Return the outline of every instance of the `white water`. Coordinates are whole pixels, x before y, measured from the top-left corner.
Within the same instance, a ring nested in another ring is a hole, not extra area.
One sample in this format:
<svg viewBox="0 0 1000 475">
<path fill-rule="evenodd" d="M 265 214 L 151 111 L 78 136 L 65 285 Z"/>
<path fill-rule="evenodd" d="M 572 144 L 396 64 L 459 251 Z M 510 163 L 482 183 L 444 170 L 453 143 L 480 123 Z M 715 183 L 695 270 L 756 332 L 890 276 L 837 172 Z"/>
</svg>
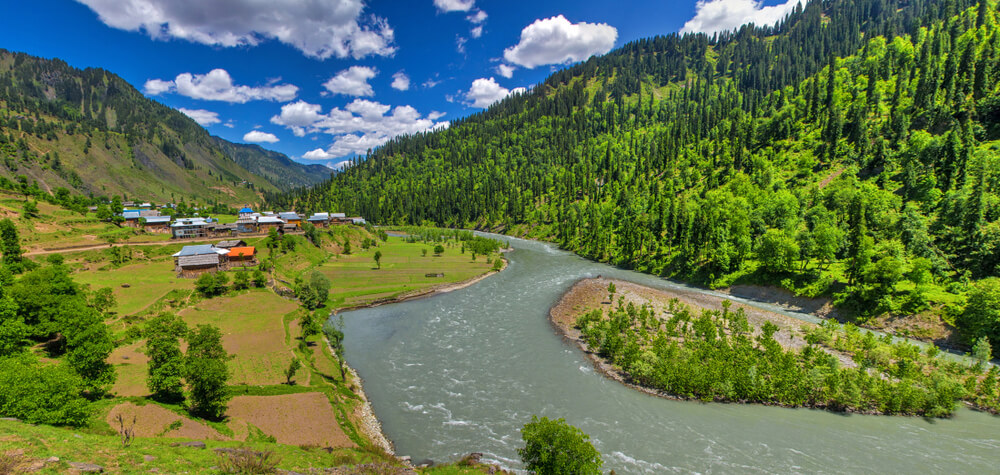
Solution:
<svg viewBox="0 0 1000 475">
<path fill-rule="evenodd" d="M 608 469 L 623 473 L 816 473 L 1000 473 L 1000 418 L 964 409 L 948 420 L 874 416 L 844 415 L 815 410 L 673 401 L 648 396 L 609 380 L 594 371 L 580 351 L 557 335 L 547 319 L 550 306 L 578 279 L 602 275 L 662 288 L 680 287 L 676 283 L 587 261 L 543 243 L 511 239 L 516 251 L 509 254 L 509 269 L 465 289 L 425 299 L 344 313 L 346 358 L 365 381 L 365 388 L 385 432 L 401 456 L 445 462 L 471 452 L 484 452 L 484 458 L 513 469 L 521 466 L 515 450 L 521 445 L 519 430 L 534 414 L 563 418 L 590 434 Z M 778 311 L 770 305 L 732 300 Z M 812 317 L 781 311 L 798 318 Z"/>
</svg>

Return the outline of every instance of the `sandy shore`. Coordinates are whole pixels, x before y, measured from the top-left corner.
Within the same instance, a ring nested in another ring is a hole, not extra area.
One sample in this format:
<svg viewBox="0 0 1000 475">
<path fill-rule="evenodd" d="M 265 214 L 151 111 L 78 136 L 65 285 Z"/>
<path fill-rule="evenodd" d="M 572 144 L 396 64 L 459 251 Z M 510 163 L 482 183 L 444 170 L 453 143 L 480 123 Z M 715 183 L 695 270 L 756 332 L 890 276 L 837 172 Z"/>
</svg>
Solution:
<svg viewBox="0 0 1000 475">
<path fill-rule="evenodd" d="M 592 362 L 596 370 L 608 377 L 639 391 L 649 394 L 672 399 L 684 399 L 677 396 L 633 383 L 627 375 L 588 349 L 579 330 L 575 326 L 576 318 L 586 312 L 594 309 L 609 310 L 612 305 L 607 301 L 609 284 L 614 282 L 616 288 L 615 301 L 624 296 L 626 303 L 631 302 L 636 305 L 651 304 L 659 313 L 673 298 L 690 307 L 696 313 L 699 309 L 722 310 L 723 298 L 683 290 L 671 291 L 656 289 L 624 281 L 599 277 L 581 280 L 565 293 L 557 304 L 550 309 L 550 320 L 555 329 L 567 339 L 576 343 Z M 757 332 L 766 321 L 777 325 L 780 330 L 773 336 L 784 348 L 797 349 L 807 345 L 803 337 L 806 331 L 818 325 L 779 314 L 733 302 L 729 310 L 743 309 L 749 322 Z M 839 359 L 842 366 L 855 368 L 856 364 L 849 356 L 827 349 L 823 349 Z"/>
</svg>

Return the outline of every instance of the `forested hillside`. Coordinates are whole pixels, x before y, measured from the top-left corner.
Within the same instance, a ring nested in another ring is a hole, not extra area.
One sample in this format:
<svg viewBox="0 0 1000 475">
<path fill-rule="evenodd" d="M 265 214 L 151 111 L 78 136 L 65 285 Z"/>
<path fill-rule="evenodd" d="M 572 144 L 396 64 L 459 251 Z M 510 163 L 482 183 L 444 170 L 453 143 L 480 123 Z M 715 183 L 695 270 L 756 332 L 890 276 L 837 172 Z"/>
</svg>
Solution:
<svg viewBox="0 0 1000 475">
<path fill-rule="evenodd" d="M 317 183 L 329 177 L 329 172 L 319 167 L 302 165 L 291 161 L 286 156 L 257 147 L 234 144 L 213 136 L 182 113 L 148 99 L 120 77 L 101 69 L 76 69 L 59 60 L 48 60 L 0 49 L 0 177 L 28 183 L 37 182 L 41 189 L 50 193 L 61 187 L 80 193 L 98 196 L 122 195 L 161 202 L 197 199 L 234 204 L 260 201 L 258 192 L 284 190 Z"/>
<path fill-rule="evenodd" d="M 1000 343 L 1000 315 L 987 303 L 1000 301 L 1000 286 L 994 278 L 1000 270 L 1000 173 L 999 16 L 996 3 L 965 0 L 834 0 L 810 2 L 774 28 L 747 27 L 725 35 L 673 35 L 638 41 L 555 74 L 528 93 L 504 101 L 445 130 L 394 140 L 318 188 L 289 195 L 270 196 L 272 203 L 306 209 L 341 209 L 379 223 L 431 223 L 492 229 L 552 240 L 581 255 L 644 271 L 715 286 L 748 283 L 778 284 L 804 296 L 832 296 L 844 314 L 865 318 L 915 315 L 957 325 L 969 340 L 986 336 Z"/>
</svg>

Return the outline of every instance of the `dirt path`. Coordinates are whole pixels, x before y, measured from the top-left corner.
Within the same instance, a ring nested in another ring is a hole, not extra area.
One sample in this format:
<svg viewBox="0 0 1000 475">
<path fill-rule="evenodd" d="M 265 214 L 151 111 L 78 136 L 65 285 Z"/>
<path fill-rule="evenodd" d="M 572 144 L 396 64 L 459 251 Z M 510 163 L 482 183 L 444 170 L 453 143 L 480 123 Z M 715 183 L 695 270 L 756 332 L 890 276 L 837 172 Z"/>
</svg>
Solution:
<svg viewBox="0 0 1000 475">
<path fill-rule="evenodd" d="M 106 244 L 100 244 L 68 247 L 62 248 L 35 250 L 23 253 L 25 256 L 40 255 L 86 251 L 92 250 L 107 249 L 111 247 L 136 246 L 161 246 L 180 243 L 185 244 L 215 243 L 227 240 L 232 240 L 232 237 L 225 237 L 221 238 L 217 238 L 193 240 L 179 240 L 159 241 L 126 243 L 120 243 L 112 245 Z"/>
</svg>

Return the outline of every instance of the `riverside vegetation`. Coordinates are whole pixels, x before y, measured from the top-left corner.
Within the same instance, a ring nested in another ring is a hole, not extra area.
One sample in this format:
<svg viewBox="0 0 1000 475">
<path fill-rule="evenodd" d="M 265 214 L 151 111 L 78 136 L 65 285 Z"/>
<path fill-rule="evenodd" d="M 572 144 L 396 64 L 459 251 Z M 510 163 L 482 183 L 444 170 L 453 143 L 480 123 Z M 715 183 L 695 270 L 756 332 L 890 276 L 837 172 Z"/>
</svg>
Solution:
<svg viewBox="0 0 1000 475">
<path fill-rule="evenodd" d="M 400 470 L 402 463 L 386 453 L 360 414 L 359 380 L 342 365 L 342 335 L 334 325 L 326 327 L 330 345 L 325 344 L 323 323 L 332 309 L 409 295 L 488 273 L 500 256 L 487 250 L 476 260 L 461 247 L 479 239 L 440 230 L 436 242 L 391 237 L 370 227 L 338 226 L 324 231 L 306 225 L 303 235 L 276 235 L 248 240 L 262 250 L 259 266 L 183 279 L 175 277 L 170 256 L 183 245 L 170 242 L 53 253 L 33 258 L 22 253 L 20 232 L 34 233 L 32 222 L 52 226 L 67 210 L 42 202 L 35 217 L 21 214 L 20 205 L 0 200 L 0 210 L 16 219 L 0 219 L 0 415 L 21 421 L 1 421 L 0 465 L 16 471 L 39 465 L 48 470 L 66 470 L 75 459 L 99 464 L 109 471 L 127 471 L 139 466 L 164 471 L 212 472 L 211 466 L 302 470 L 312 467 L 356 466 L 376 470 Z M 484 467 L 472 460 L 462 465 L 447 465 L 426 470 L 431 473 L 476 473 Z M 177 439 L 198 439 L 214 450 L 203 452 L 177 444 Z M 139 230 L 121 229 L 130 242 L 144 240 Z M 382 253 L 381 270 L 371 265 L 374 252 Z M 439 242 L 443 250 L 435 256 L 424 255 Z"/>
<path fill-rule="evenodd" d="M 895 331 L 942 343 L 956 327 L 961 333 L 947 343 L 970 346 L 983 337 L 1000 349 L 1000 322 L 995 314 L 966 306 L 971 290 L 993 296 L 1000 259 L 1000 214 L 997 171 L 1000 146 L 1000 89 L 998 5 L 993 1 L 845 0 L 806 2 L 776 26 L 748 26 L 718 35 L 676 34 L 635 41 L 607 54 L 559 71 L 526 93 L 509 97 L 484 112 L 453 122 L 448 129 L 393 140 L 318 187 L 267 196 L 280 205 L 337 207 L 382 223 L 439 223 L 457 227 L 476 227 L 553 241 L 583 256 L 641 271 L 716 287 L 744 284 L 780 286 L 802 296 L 831 298 L 842 315 L 876 326 L 895 322 Z"/>
<path fill-rule="evenodd" d="M 940 356 L 937 347 L 929 346 L 926 351 L 905 341 L 893 342 L 889 336 L 877 337 L 848 323 L 843 326 L 829 320 L 805 332 L 806 345 L 798 350 L 783 347 L 774 336 L 779 328 L 768 320 L 757 328 L 749 323 L 742 307 L 732 311 L 728 301 L 723 302 L 721 311 L 703 309 L 699 312 L 673 299 L 666 308 L 658 309 L 645 303 L 638 306 L 621 298 L 607 313 L 598 308 L 579 315 L 576 324 L 587 347 L 625 373 L 630 382 L 680 397 L 708 401 L 744 402 L 825 408 L 837 411 L 941 417 L 951 415 L 959 401 L 996 414 L 1000 408 L 1000 373 L 995 365 L 988 365 L 991 350 L 986 340 L 977 346 L 974 365 Z M 849 356 L 857 366 L 843 367 L 834 352 Z M 609 299 L 615 300 L 614 283 L 609 285 Z"/>
</svg>

